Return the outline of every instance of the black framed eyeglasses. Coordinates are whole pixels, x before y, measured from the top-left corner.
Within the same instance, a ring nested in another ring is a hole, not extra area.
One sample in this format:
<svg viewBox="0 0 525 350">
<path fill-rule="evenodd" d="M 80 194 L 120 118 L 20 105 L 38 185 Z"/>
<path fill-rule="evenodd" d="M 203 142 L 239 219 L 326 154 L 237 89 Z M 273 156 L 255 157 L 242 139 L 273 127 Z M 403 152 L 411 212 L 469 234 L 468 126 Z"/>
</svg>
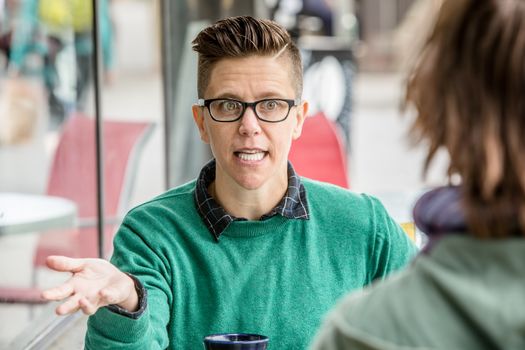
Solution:
<svg viewBox="0 0 525 350">
<path fill-rule="evenodd" d="M 218 122 L 234 122 L 242 118 L 247 108 L 251 107 L 258 119 L 265 122 L 275 123 L 284 121 L 288 116 L 291 108 L 300 104 L 300 99 L 264 99 L 253 102 L 245 102 L 233 99 L 223 98 L 218 99 L 199 99 L 197 105 L 207 108 L 212 119 Z"/>
</svg>

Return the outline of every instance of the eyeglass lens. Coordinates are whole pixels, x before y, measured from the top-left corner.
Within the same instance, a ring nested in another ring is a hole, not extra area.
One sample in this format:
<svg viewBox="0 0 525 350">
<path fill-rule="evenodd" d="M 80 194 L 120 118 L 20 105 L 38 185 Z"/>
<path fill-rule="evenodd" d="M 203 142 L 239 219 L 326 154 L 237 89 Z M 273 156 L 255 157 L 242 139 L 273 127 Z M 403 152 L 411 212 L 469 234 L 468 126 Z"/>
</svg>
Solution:
<svg viewBox="0 0 525 350">
<path fill-rule="evenodd" d="M 255 105 L 255 111 L 257 116 L 261 119 L 271 121 L 275 121 L 283 119 L 287 116 L 290 106 L 286 101 L 269 99 L 267 100 L 258 101 Z M 216 119 L 227 121 L 230 120 L 234 120 L 240 117 L 244 111 L 244 106 L 241 102 L 232 100 L 217 100 L 210 103 L 209 109 L 212 116 Z"/>
</svg>

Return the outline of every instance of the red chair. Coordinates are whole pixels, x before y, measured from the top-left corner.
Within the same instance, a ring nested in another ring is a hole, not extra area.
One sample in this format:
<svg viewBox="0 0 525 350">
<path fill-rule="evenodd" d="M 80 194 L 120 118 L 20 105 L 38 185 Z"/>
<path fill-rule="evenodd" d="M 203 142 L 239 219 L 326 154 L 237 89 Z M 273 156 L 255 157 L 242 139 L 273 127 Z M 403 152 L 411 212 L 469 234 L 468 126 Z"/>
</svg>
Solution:
<svg viewBox="0 0 525 350">
<path fill-rule="evenodd" d="M 326 118 L 323 113 L 319 113 L 314 116 L 307 117 L 304 123 L 301 136 L 293 142 L 289 155 L 289 159 L 299 175 L 316 180 L 331 183 L 345 188 L 349 188 L 349 184 L 346 161 L 346 154 L 335 124 Z"/>
<path fill-rule="evenodd" d="M 47 194 L 66 198 L 75 202 L 77 206 L 78 227 L 72 230 L 44 233 L 40 235 L 33 262 L 35 274 L 38 267 L 45 266 L 45 258 L 50 255 L 63 255 L 73 257 L 97 257 L 97 240 L 98 240 L 96 223 L 97 211 L 96 198 L 97 194 L 96 177 L 95 120 L 81 115 L 77 115 L 69 119 L 64 127 L 52 164 L 47 190 Z M 104 231 L 105 239 L 105 253 L 109 254 L 112 249 L 112 240 L 115 227 L 129 208 L 129 201 L 140 153 L 153 128 L 153 123 L 104 120 L 103 124 L 104 184 L 104 211 L 107 224 Z M 13 302 L 36 303 L 43 302 L 39 297 L 39 291 L 34 288 L 0 288 L 0 302 Z M 32 280 L 36 281 L 36 274 Z"/>
</svg>

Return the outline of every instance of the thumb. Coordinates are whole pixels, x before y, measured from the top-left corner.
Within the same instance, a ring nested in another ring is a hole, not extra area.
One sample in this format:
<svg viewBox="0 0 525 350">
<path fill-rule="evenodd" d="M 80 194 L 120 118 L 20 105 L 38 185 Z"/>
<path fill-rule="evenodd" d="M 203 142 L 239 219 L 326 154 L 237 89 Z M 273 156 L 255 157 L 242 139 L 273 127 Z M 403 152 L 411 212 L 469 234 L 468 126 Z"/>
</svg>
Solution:
<svg viewBox="0 0 525 350">
<path fill-rule="evenodd" d="M 66 272 L 70 272 L 74 273 L 79 271 L 84 268 L 84 259 L 76 259 L 63 256 L 48 256 L 46 259 L 46 264 L 49 268 L 57 271 Z"/>
</svg>

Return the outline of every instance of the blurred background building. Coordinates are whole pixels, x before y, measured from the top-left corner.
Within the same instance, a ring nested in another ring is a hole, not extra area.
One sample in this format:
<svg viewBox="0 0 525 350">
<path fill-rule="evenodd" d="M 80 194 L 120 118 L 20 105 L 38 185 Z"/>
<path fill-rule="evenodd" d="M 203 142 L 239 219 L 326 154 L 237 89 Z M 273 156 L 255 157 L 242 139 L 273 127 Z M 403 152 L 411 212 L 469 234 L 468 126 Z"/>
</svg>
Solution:
<svg viewBox="0 0 525 350">
<path fill-rule="evenodd" d="M 421 178 L 423 146 L 411 147 L 406 136 L 412 112 L 400 113 L 405 75 L 422 37 L 440 0 L 180 0 L 97 0 L 98 12 L 93 12 L 91 0 L 0 0 L 0 301 L 0 349 L 52 348 L 61 349 L 81 348 L 86 318 L 79 314 L 61 318 L 54 316 L 52 304 L 38 304 L 34 291 L 54 284 L 68 277 L 51 273 L 43 266 L 42 255 L 55 252 L 83 256 L 110 255 L 112 237 L 120 219 L 130 208 L 197 176 L 199 169 L 212 155 L 201 142 L 191 116 L 191 106 L 196 100 L 196 57 L 191 50 L 191 39 L 205 26 L 220 18 L 244 14 L 273 19 L 284 25 L 296 39 L 303 55 L 305 76 L 304 98 L 310 101 L 312 115 L 322 115 L 334 125 L 341 144 L 346 167 L 345 174 L 351 190 L 406 195 L 445 182 L 445 155 L 437 160 L 426 179 Z M 57 197 L 65 202 L 51 201 L 43 217 L 34 218 L 39 205 Z M 6 221 L 13 209 L 18 210 L 24 225 Z M 93 14 L 99 25 L 99 46 L 93 40 Z M 96 52 L 100 62 L 95 72 L 93 62 Z M 50 214 L 55 204 L 60 214 Z M 300 149 L 293 155 L 300 163 Z M 18 200 L 16 209 L 12 199 Z"/>
</svg>

